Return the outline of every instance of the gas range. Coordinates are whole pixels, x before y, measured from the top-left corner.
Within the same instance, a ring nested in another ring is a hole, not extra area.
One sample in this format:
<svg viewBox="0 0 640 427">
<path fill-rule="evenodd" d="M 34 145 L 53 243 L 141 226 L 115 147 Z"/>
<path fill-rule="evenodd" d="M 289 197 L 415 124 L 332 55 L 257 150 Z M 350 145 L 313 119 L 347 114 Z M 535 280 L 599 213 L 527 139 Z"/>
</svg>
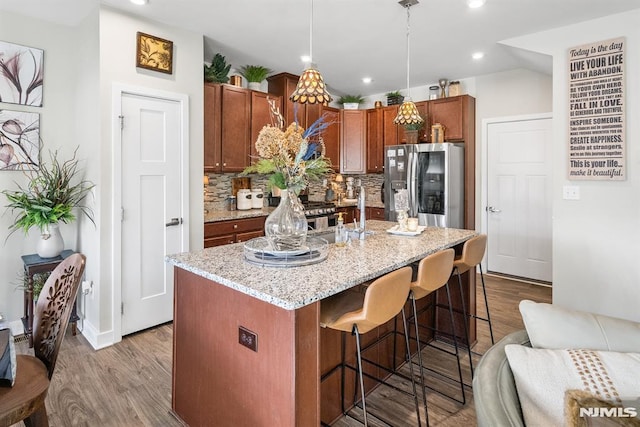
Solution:
<svg viewBox="0 0 640 427">
<path fill-rule="evenodd" d="M 332 202 L 316 201 L 307 201 L 303 203 L 305 216 L 310 217 L 325 216 L 329 216 L 335 214 L 335 206 Z"/>
</svg>

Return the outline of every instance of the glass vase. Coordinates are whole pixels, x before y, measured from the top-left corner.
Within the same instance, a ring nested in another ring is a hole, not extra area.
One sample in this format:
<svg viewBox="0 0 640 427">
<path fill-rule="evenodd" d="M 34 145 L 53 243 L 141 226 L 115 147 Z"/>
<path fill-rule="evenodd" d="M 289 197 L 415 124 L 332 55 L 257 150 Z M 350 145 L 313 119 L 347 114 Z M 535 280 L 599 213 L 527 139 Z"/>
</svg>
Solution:
<svg viewBox="0 0 640 427">
<path fill-rule="evenodd" d="M 271 246 L 271 250 L 283 251 L 287 251 L 299 249 L 305 245 L 308 228 L 307 220 L 304 214 L 304 208 L 294 191 L 288 190 L 281 190 L 280 203 L 272 213 L 268 215 L 265 224 L 265 234 Z"/>
</svg>

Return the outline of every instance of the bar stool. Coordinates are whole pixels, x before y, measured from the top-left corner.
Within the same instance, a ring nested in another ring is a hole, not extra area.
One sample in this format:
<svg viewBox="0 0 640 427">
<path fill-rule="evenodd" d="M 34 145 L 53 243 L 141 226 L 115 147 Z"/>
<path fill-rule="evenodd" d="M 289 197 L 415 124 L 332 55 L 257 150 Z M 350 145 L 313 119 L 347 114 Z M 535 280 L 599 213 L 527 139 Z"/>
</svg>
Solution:
<svg viewBox="0 0 640 427">
<path fill-rule="evenodd" d="M 487 322 L 489 327 L 490 336 L 492 345 L 495 344 L 486 291 L 481 262 L 485 252 L 487 240 L 487 234 L 480 234 L 466 241 L 463 245 L 462 254 L 454 259 L 452 274 L 457 274 L 462 303 L 463 313 L 465 321 L 463 322 L 468 346 L 469 358 L 472 377 L 473 375 L 473 363 L 471 357 L 469 334 L 466 319 L 470 317 Z M 461 278 L 462 274 L 472 269 L 475 275 L 475 266 L 479 266 L 483 293 L 487 317 L 485 318 L 472 314 L 466 310 L 466 306 Z"/>
<path fill-rule="evenodd" d="M 323 300 L 321 304 L 320 326 L 342 331 L 343 335 L 347 332 L 351 332 L 356 337 L 357 363 L 356 370 L 358 375 L 364 418 L 364 425 L 368 426 L 362 363 L 360 336 L 384 324 L 401 312 L 405 329 L 407 330 L 406 316 L 403 309 L 408 296 L 411 282 L 412 271 L 411 267 L 403 267 L 374 280 L 367 288 L 364 294 L 353 292 L 344 292 Z M 421 425 L 417 393 L 412 364 L 409 363 L 418 424 Z M 343 374 L 341 393 L 341 398 L 344 402 L 344 367 L 355 369 L 345 363 L 344 338 L 343 341 L 341 367 Z M 410 355 L 408 333 L 405 342 L 408 354 Z"/>
<path fill-rule="evenodd" d="M 454 319 L 450 291 L 448 283 L 453 266 L 455 253 L 454 249 L 446 249 L 430 255 L 422 259 L 418 264 L 416 280 L 411 283 L 409 297 L 412 306 L 414 325 L 416 335 L 417 351 L 421 377 L 424 378 L 424 368 L 439 375 L 455 381 L 455 379 L 437 370 L 425 366 L 422 361 L 421 344 L 419 333 L 419 326 L 426 327 L 438 332 L 437 328 L 419 324 L 418 319 L 417 301 L 430 295 L 434 292 L 444 287 L 447 294 L 450 322 L 454 326 Z M 427 385 L 425 386 L 464 405 L 466 401 L 462 371 L 460 361 L 458 342 L 455 333 L 451 334 L 454 344 L 454 352 L 430 343 L 425 344 L 456 357 L 458 374 L 458 381 L 462 396 L 461 400 Z M 426 307 L 420 311 L 424 311 L 429 307 Z"/>
</svg>

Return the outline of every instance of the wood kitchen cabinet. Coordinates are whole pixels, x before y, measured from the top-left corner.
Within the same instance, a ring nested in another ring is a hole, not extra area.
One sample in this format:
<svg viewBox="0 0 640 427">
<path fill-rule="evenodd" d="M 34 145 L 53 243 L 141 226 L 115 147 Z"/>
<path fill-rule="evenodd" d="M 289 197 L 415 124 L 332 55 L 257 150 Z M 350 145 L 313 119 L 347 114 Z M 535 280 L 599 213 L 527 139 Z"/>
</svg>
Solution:
<svg viewBox="0 0 640 427">
<path fill-rule="evenodd" d="M 325 130 L 322 135 L 326 150 L 325 154 L 331 161 L 333 171 L 339 172 L 340 168 L 340 158 L 341 160 L 340 151 L 340 110 L 332 107 L 322 106 L 320 111 L 325 115 L 327 122 L 332 123 Z"/>
<path fill-rule="evenodd" d="M 390 106 L 384 107 L 382 109 L 383 137 L 383 147 L 394 145 L 398 145 L 400 140 L 399 137 L 399 131 L 398 126 L 393 121 L 397 115 L 399 106 L 397 105 Z"/>
<path fill-rule="evenodd" d="M 443 125 L 445 129 L 444 133 L 446 142 L 467 141 L 475 134 L 475 98 L 468 95 L 462 95 L 458 96 L 428 101 L 429 126 L 428 127 L 430 134 L 430 127 L 435 123 L 439 123 Z"/>
<path fill-rule="evenodd" d="M 243 88 L 227 85 L 213 85 L 205 84 L 204 95 L 205 102 L 204 111 L 205 122 L 204 127 L 204 164 L 206 172 L 240 172 L 249 165 L 251 141 L 250 140 L 251 91 Z"/>
<path fill-rule="evenodd" d="M 381 108 L 367 110 L 367 148 L 366 152 L 367 170 L 366 168 L 367 173 L 382 173 L 384 165 L 384 154 L 382 110 Z"/>
<path fill-rule="evenodd" d="M 385 220 L 385 210 L 384 208 L 374 207 L 366 207 L 366 217 L 367 219 L 378 220 Z"/>
<path fill-rule="evenodd" d="M 242 218 L 242 219 L 204 223 L 204 248 L 241 242 L 245 242 L 256 237 L 264 236 L 264 226 L 267 216 L 259 216 L 261 217 Z"/>
<path fill-rule="evenodd" d="M 320 106 L 293 103 L 289 98 L 294 91 L 300 77 L 289 73 L 280 73 L 267 78 L 268 84 L 268 92 L 282 97 L 283 100 L 281 113 L 287 124 L 288 125 L 294 122 L 296 117 L 298 122 L 302 127 L 306 128 L 307 124 L 307 108 L 309 108 L 309 120 L 315 115 L 320 116 L 320 110 L 312 111 Z M 312 120 L 309 124 L 313 122 Z"/>
<path fill-rule="evenodd" d="M 346 174 L 362 174 L 366 173 L 365 155 L 366 147 L 366 110 L 340 110 L 341 124 L 341 163 L 340 172 Z"/>
<path fill-rule="evenodd" d="M 255 150 L 255 143 L 261 130 L 265 125 L 272 124 L 270 106 L 267 100 L 273 100 L 277 108 L 281 110 L 282 98 L 275 95 L 257 91 L 251 91 L 251 104 L 250 133 L 250 156 L 257 156 L 257 152 Z M 254 157 L 251 157 L 250 163 L 253 163 Z"/>
<path fill-rule="evenodd" d="M 429 106 L 429 101 L 421 101 L 415 103 L 416 106 L 420 115 L 424 119 L 423 125 L 419 132 L 419 142 L 428 142 L 430 137 L 430 130 L 428 110 Z"/>
<path fill-rule="evenodd" d="M 343 223 L 346 225 L 352 224 L 355 217 L 356 219 L 357 211 L 357 210 L 355 206 L 343 206 L 341 207 L 336 207 L 336 219 L 337 217 L 337 213 L 342 212 Z"/>
</svg>

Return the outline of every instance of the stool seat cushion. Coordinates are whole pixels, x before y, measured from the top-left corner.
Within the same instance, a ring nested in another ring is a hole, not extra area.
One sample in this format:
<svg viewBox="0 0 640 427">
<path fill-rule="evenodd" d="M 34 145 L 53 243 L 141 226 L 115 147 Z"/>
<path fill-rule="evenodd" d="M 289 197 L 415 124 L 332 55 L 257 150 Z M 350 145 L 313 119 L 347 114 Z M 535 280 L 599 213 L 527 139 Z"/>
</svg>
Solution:
<svg viewBox="0 0 640 427">
<path fill-rule="evenodd" d="M 28 416 L 36 409 L 44 405 L 44 400 L 47 394 L 49 384 L 48 371 L 43 362 L 37 358 L 29 355 L 16 355 L 16 379 L 13 387 L 0 387 L 0 425 L 11 425 L 19 422 Z"/>
<path fill-rule="evenodd" d="M 350 332 L 351 332 L 354 322 L 362 313 L 362 311 L 365 294 L 360 292 L 351 291 L 347 291 L 340 294 L 335 295 L 326 299 L 321 302 L 320 326 Z M 360 333 L 366 333 L 360 325 L 359 326 Z M 342 319 L 346 314 L 349 320 Z"/>
</svg>

